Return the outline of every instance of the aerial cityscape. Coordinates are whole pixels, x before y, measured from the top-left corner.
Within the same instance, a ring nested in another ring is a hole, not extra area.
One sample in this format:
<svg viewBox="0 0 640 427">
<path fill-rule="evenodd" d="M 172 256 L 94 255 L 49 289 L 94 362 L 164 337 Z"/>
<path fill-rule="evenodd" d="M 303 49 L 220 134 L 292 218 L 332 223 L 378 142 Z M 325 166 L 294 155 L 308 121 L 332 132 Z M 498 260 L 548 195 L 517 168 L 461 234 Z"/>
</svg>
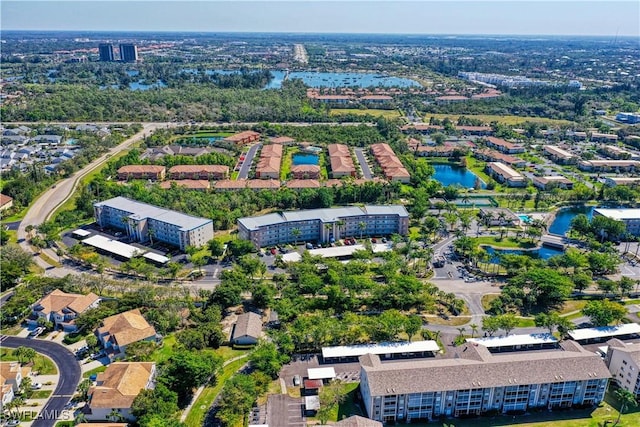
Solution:
<svg viewBox="0 0 640 427">
<path fill-rule="evenodd" d="M 273 427 L 492 426 L 561 427 L 640 426 L 640 4 L 636 1 L 287 1 L 10 1 L 2 1 L 0 48 L 0 426 L 67 427 Z"/>
</svg>

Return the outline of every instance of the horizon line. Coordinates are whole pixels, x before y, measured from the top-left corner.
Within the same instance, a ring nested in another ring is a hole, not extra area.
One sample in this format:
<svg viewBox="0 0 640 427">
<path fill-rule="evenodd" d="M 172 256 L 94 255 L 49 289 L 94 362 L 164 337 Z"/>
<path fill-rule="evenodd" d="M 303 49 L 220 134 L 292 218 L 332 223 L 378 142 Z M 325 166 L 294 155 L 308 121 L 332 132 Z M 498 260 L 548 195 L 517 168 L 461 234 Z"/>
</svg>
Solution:
<svg viewBox="0 0 640 427">
<path fill-rule="evenodd" d="M 521 37 L 582 37 L 580 38 L 597 37 L 637 38 L 640 43 L 640 33 L 635 35 L 623 34 L 596 34 L 592 35 L 578 34 L 553 34 L 549 33 L 529 34 L 508 34 L 474 33 L 399 33 L 345 32 L 316 32 L 282 31 L 260 31 L 226 30 L 221 31 L 209 30 L 157 30 L 147 29 L 143 30 L 121 29 L 106 30 L 102 29 L 72 29 L 68 30 L 62 29 L 4 29 L 2 33 L 55 32 L 63 32 L 72 33 L 76 32 L 109 33 L 142 33 L 146 34 L 150 33 L 171 34 L 179 33 L 194 34 L 281 34 L 302 35 L 365 35 L 388 36 L 462 36 Z"/>
</svg>

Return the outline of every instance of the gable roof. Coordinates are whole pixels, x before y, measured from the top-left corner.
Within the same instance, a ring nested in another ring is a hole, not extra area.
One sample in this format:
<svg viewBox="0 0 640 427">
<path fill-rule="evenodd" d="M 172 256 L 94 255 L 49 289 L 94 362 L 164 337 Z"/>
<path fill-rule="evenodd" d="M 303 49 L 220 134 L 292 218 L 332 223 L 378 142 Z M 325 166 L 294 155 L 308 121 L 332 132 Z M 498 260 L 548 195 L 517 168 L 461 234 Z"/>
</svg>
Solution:
<svg viewBox="0 0 640 427">
<path fill-rule="evenodd" d="M 41 311 L 45 313 L 60 313 L 67 309 L 79 314 L 87 310 L 92 305 L 98 301 L 101 298 L 92 292 L 87 295 L 66 293 L 59 289 L 56 289 L 44 297 L 34 304 L 33 309 L 36 311 Z"/>
<path fill-rule="evenodd" d="M 382 423 L 378 421 L 356 415 L 354 415 L 332 424 L 333 427 L 383 427 Z"/>
<path fill-rule="evenodd" d="M 250 312 L 239 315 L 237 320 L 233 331 L 232 340 L 245 336 L 252 337 L 257 339 L 260 335 L 262 330 L 262 321 L 261 316 L 253 312 Z"/>
<path fill-rule="evenodd" d="M 155 368 L 155 363 L 147 362 L 118 362 L 110 364 L 105 371 L 98 374 L 96 384 L 91 390 L 90 408 L 130 408 L 134 400 L 141 391 L 149 386 L 149 383 Z"/>
<path fill-rule="evenodd" d="M 102 326 L 97 330 L 100 335 L 106 334 L 110 336 L 108 339 L 113 341 L 119 346 L 125 346 L 131 343 L 147 339 L 156 335 L 155 328 L 148 323 L 141 314 L 139 308 L 105 318 L 102 322 Z"/>
</svg>

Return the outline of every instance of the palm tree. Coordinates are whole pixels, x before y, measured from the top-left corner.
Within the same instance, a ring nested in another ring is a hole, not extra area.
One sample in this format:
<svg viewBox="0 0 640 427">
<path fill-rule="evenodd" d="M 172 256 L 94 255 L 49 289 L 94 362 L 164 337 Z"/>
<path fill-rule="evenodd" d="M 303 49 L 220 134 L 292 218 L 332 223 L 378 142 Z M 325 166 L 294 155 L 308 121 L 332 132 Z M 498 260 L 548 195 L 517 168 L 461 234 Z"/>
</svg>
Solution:
<svg viewBox="0 0 640 427">
<path fill-rule="evenodd" d="M 337 231 L 338 231 L 337 236 L 335 236 L 336 241 L 337 240 L 341 238 L 342 238 L 342 233 L 345 222 L 344 220 L 339 220 L 334 224 L 336 224 L 338 228 Z"/>
<path fill-rule="evenodd" d="M 124 419 L 124 418 L 117 408 L 113 408 L 111 412 L 107 415 L 107 419 L 108 419 L 114 422 L 121 421 Z"/>
<path fill-rule="evenodd" d="M 291 231 L 291 235 L 293 236 L 295 241 L 294 245 L 297 246 L 297 241 L 301 234 L 301 230 L 298 228 L 293 228 Z"/>
<path fill-rule="evenodd" d="M 472 338 L 474 337 L 479 327 L 477 324 L 473 323 L 469 325 L 472 331 Z"/>
<path fill-rule="evenodd" d="M 619 388 L 614 393 L 615 397 L 620 403 L 620 408 L 616 422 L 614 423 L 614 427 L 618 425 L 620 421 L 621 415 L 625 412 L 627 408 L 631 407 L 635 407 L 637 404 L 635 397 L 633 393 L 625 389 Z"/>
<path fill-rule="evenodd" d="M 464 336 L 464 331 L 465 333 L 466 329 L 465 327 L 458 327 L 457 330 L 458 330 L 460 334 L 459 336 L 462 337 Z"/>
<path fill-rule="evenodd" d="M 324 227 L 327 233 L 327 237 L 326 241 L 330 241 L 331 233 L 333 229 L 333 224 L 329 223 L 328 223 L 324 225 Z"/>
<path fill-rule="evenodd" d="M 363 233 L 367 226 L 367 223 L 363 221 L 362 221 L 358 223 L 358 227 L 360 231 L 360 239 L 364 238 L 363 237 Z"/>
</svg>

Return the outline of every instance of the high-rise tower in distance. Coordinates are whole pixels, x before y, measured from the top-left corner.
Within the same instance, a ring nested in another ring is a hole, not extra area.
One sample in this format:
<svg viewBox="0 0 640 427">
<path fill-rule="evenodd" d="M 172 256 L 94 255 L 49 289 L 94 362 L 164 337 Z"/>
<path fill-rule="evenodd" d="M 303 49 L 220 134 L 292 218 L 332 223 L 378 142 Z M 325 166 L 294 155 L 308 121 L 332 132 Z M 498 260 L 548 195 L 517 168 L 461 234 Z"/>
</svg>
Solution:
<svg viewBox="0 0 640 427">
<path fill-rule="evenodd" d="M 137 46 L 133 44 L 120 44 L 120 56 L 122 61 L 127 62 L 134 62 L 138 61 L 138 55 Z"/>
<path fill-rule="evenodd" d="M 112 44 L 108 43 L 103 43 L 99 45 L 99 60 L 102 62 L 112 62 L 115 60 L 114 49 Z"/>
</svg>

